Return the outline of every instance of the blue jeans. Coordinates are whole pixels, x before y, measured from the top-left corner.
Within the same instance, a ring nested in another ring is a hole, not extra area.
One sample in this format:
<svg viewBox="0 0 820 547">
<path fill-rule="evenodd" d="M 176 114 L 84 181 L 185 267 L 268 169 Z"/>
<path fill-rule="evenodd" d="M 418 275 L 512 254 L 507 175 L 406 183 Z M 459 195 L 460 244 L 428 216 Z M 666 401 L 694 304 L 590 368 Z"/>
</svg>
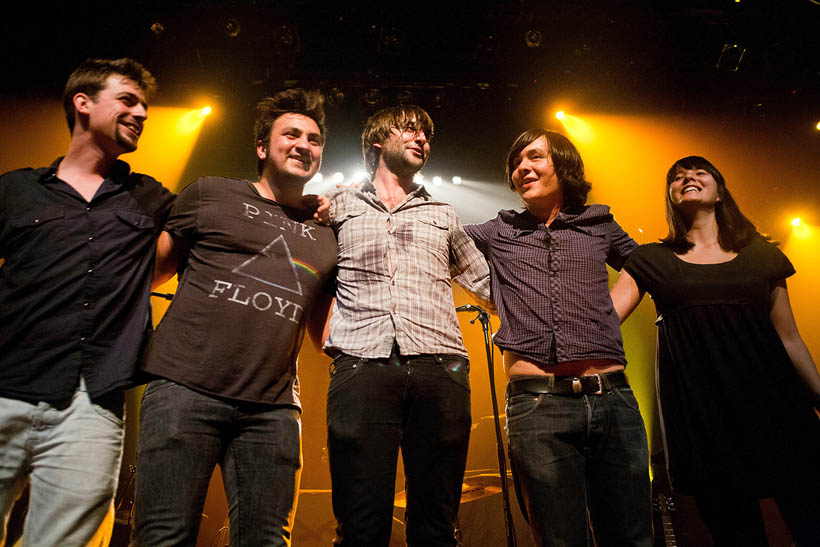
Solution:
<svg viewBox="0 0 820 547">
<path fill-rule="evenodd" d="M 233 402 L 202 394 L 168 380 L 161 379 L 150 382 L 143 396 L 137 462 L 133 543 L 141 547 L 156 547 L 174 545 L 195 545 L 208 486 L 215 464 L 220 464 L 229 508 L 231 546 L 284 546 L 289 544 L 301 468 L 300 417 L 296 408 Z"/>
<path fill-rule="evenodd" d="M 648 450 L 646 432 L 638 406 L 630 387 L 607 390 L 600 395 L 518 394 L 507 399 L 507 428 L 511 466 L 525 504 L 536 545 L 581 547 L 593 545 L 589 520 L 598 546 L 652 546 L 651 499 L 648 469 Z"/>
<path fill-rule="evenodd" d="M 445 355 L 399 356 L 394 354 L 387 360 L 370 360 L 344 355 L 337 357 L 332 365 L 327 407 L 329 460 L 331 473 L 333 510 L 337 520 L 336 545 L 363 547 L 387 546 L 390 540 L 398 451 L 401 446 L 406 481 L 407 505 L 405 514 L 407 543 L 411 546 L 430 547 L 456 544 L 454 530 L 460 499 L 471 425 L 468 362 L 463 357 Z"/>
<path fill-rule="evenodd" d="M 0 546 L 4 542 L 7 519 L 14 503 L 28 482 L 31 486 L 28 512 L 24 527 L 22 546 L 85 546 L 96 532 L 112 504 L 116 490 L 123 440 L 124 397 L 120 390 L 91 402 L 82 379 L 71 401 L 63 405 L 53 405 L 44 402 L 34 403 L 0 397 L 0 520 Z"/>
</svg>

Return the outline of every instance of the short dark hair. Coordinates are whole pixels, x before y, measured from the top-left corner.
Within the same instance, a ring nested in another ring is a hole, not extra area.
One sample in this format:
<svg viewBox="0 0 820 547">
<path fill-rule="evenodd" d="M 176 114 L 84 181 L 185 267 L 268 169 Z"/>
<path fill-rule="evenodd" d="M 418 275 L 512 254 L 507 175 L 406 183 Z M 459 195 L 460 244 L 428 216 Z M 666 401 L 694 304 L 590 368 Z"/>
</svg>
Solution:
<svg viewBox="0 0 820 547">
<path fill-rule="evenodd" d="M 86 93 L 92 100 L 96 100 L 100 92 L 105 88 L 107 79 L 112 75 L 119 75 L 136 83 L 145 96 L 146 101 L 150 101 L 157 89 L 156 79 L 139 63 L 129 58 L 111 59 L 101 59 L 89 58 L 84 61 L 68 78 L 63 95 L 64 108 L 69 129 L 73 133 L 75 121 L 75 110 L 73 100 L 76 93 Z"/>
<path fill-rule="evenodd" d="M 275 120 L 283 115 L 291 113 L 301 114 L 314 120 L 319 127 L 320 133 L 324 138 L 326 131 L 325 122 L 324 97 L 319 91 L 313 90 L 309 91 L 299 88 L 294 88 L 279 92 L 269 97 L 262 99 L 256 106 L 257 113 L 253 128 L 255 144 L 262 142 L 268 148 L 270 141 L 270 136 Z M 258 158 L 257 165 L 257 174 L 261 176 L 264 166 L 264 161 Z"/>
<path fill-rule="evenodd" d="M 718 243 L 723 250 L 737 252 L 743 247 L 749 244 L 754 237 L 760 235 L 752 222 L 742 214 L 727 187 L 723 176 L 713 164 L 701 156 L 689 156 L 678 160 L 670 167 L 666 177 L 666 215 L 669 233 L 660 241 L 677 253 L 684 253 L 691 249 L 694 245 L 687 237 L 689 226 L 678 208 L 672 203 L 669 188 L 679 170 L 693 170 L 702 169 L 708 172 L 716 181 L 719 200 L 715 205 L 715 216 L 718 227 Z"/>
<path fill-rule="evenodd" d="M 362 133 L 362 151 L 365 167 L 368 173 L 372 177 L 378 166 L 381 151 L 373 145 L 384 143 L 390 134 L 391 128 L 404 129 L 408 122 L 415 121 L 415 129 L 424 132 L 428 141 L 432 140 L 434 133 L 434 124 L 428 113 L 421 107 L 413 105 L 401 105 L 380 110 L 368 118 Z"/>
<path fill-rule="evenodd" d="M 528 146 L 543 136 L 547 143 L 547 150 L 551 157 L 556 176 L 563 191 L 563 202 L 562 211 L 571 212 L 579 212 L 585 204 L 588 194 L 591 189 L 591 183 L 585 179 L 584 164 L 578 151 L 571 141 L 559 133 L 539 128 L 534 128 L 526 131 L 517 138 L 509 150 L 506 161 L 506 176 L 509 187 L 514 191 L 516 190 L 512 180 L 512 176 L 515 169 L 514 164 L 520 153 Z"/>
</svg>

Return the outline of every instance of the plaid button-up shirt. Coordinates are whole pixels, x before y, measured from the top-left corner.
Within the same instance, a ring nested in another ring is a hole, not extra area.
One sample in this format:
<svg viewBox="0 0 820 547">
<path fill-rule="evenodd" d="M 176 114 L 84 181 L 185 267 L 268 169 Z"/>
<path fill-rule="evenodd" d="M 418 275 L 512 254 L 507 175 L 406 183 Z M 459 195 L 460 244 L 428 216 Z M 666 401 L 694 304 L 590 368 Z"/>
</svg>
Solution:
<svg viewBox="0 0 820 547">
<path fill-rule="evenodd" d="M 330 324 L 330 334 L 324 349 L 331 354 L 342 353 L 365 358 L 388 358 L 395 341 L 402 355 L 436 354 L 455 354 L 467 357 L 453 303 L 451 278 L 482 301 L 490 300 L 489 270 L 485 259 L 465 232 L 453 206 L 434 200 L 420 184 L 397 206 L 390 211 L 379 199 L 373 185 L 369 182 L 361 190 L 341 189 L 329 194 L 331 224 L 338 237 L 338 269 L 336 302 Z"/>
</svg>

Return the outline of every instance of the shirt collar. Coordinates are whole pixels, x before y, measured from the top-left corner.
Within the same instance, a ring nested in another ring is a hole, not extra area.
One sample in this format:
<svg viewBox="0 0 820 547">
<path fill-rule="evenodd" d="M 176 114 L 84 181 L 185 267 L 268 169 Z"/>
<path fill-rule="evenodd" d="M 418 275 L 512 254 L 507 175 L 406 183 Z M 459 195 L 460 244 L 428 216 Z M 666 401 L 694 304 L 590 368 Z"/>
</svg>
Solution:
<svg viewBox="0 0 820 547">
<path fill-rule="evenodd" d="M 117 159 L 114 164 L 110 172 L 105 178 L 108 179 L 115 183 L 119 184 L 125 182 L 125 179 L 131 171 L 130 165 L 122 160 Z M 60 164 L 64 160 L 64 155 L 54 160 L 54 162 L 40 174 L 39 182 L 43 183 L 51 180 L 55 177 Z"/>
<path fill-rule="evenodd" d="M 552 223 L 550 227 L 569 226 L 578 226 L 587 224 L 592 221 L 596 221 L 609 216 L 609 208 L 602 205 L 592 204 L 594 205 L 584 205 L 582 210 L 575 213 L 559 212 Z M 545 224 L 526 209 L 525 208 L 523 211 L 507 210 L 500 213 L 504 219 L 522 229 L 536 229 Z"/>
<path fill-rule="evenodd" d="M 413 189 L 408 194 L 409 197 L 414 197 L 427 198 L 431 196 L 424 186 L 420 184 L 414 183 Z M 367 181 L 361 186 L 360 192 L 373 194 L 374 196 L 378 195 L 374 185 L 373 185 L 372 181 Z"/>
</svg>

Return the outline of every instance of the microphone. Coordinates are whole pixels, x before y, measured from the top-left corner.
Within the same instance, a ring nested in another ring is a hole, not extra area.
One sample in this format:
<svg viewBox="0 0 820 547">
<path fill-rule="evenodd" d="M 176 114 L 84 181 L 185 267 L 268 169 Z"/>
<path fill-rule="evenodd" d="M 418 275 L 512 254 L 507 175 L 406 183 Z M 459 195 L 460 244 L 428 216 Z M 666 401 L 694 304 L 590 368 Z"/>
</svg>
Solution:
<svg viewBox="0 0 820 547">
<path fill-rule="evenodd" d="M 456 312 L 469 312 L 473 311 L 480 312 L 484 312 L 484 310 L 480 307 L 468 304 L 456 307 Z"/>
</svg>

